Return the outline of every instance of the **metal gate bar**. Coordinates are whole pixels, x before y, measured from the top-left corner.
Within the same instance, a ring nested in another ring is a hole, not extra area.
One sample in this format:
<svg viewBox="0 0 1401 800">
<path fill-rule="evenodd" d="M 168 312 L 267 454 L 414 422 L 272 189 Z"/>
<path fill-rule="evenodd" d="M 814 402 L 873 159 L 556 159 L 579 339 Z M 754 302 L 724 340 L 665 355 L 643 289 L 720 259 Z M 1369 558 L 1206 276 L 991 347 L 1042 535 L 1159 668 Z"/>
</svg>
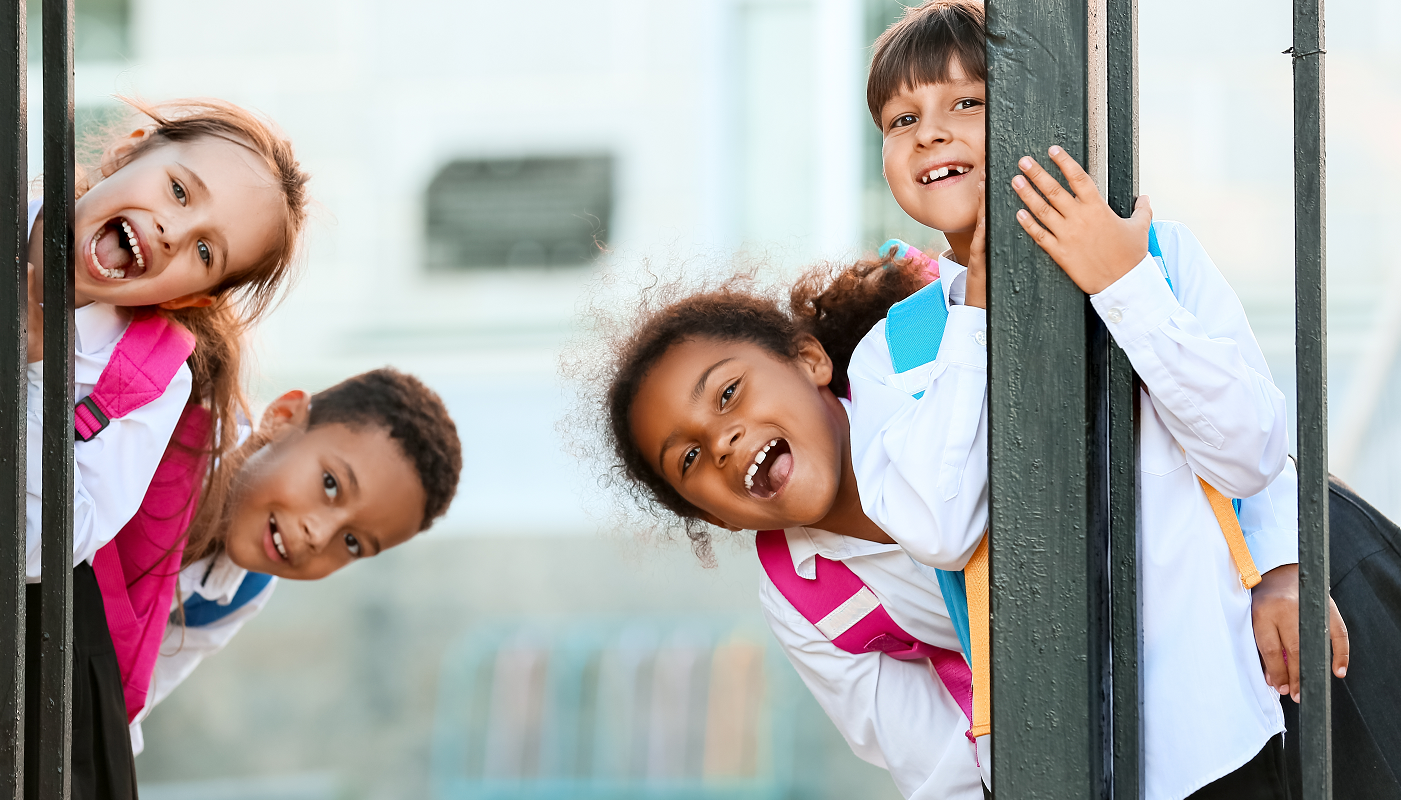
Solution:
<svg viewBox="0 0 1401 800">
<path fill-rule="evenodd" d="M 1142 576 L 1138 561 L 1139 475 L 1138 419 L 1139 381 L 1126 354 L 1105 332 L 1101 353 L 1105 363 L 1106 409 L 1109 446 L 1108 490 L 1109 522 L 1111 663 L 1112 795 L 1117 800 L 1136 800 L 1144 795 L 1142 704 L 1143 700 L 1143 675 L 1140 666 L 1143 650 L 1138 589 Z M 1106 55 L 1107 201 L 1119 216 L 1129 217 L 1139 191 L 1138 116 L 1137 0 L 1106 0 Z"/>
<path fill-rule="evenodd" d="M 1294 125 L 1297 435 L 1299 483 L 1301 751 L 1304 800 L 1324 800 L 1332 797 L 1331 688 L 1328 628 L 1328 601 L 1330 585 L 1328 507 L 1325 212 L 1324 64 L 1323 0 L 1294 0 L 1292 59 L 1294 82 Z"/>
<path fill-rule="evenodd" d="M 0 125 L 0 251 L 10 266 L 0 284 L 0 375 L 11 376 L 0 382 L 0 521 L 7 533 L 0 537 L 0 787 L 0 798 L 23 799 L 25 612 L 25 514 L 27 383 L 26 313 L 27 305 L 27 38 L 26 0 L 14 0 L 0 18 L 0 106 L 11 111 Z"/>
<path fill-rule="evenodd" d="M 987 3 L 989 92 L 987 154 L 991 546 L 993 782 L 999 798 L 1103 796 L 1106 780 L 1101 667 L 1086 658 L 1103 652 L 1103 636 L 1091 624 L 1091 609 L 1098 607 L 1106 588 L 1105 561 L 1094 557 L 1093 508 L 1084 472 L 1105 468 L 1091 459 L 1103 449 L 1091 446 L 1092 415 L 1089 311 L 1085 295 L 1021 230 L 1014 215 L 1021 203 L 1008 188 L 1021 155 L 1045 156 L 1047 146 L 1058 143 L 1084 164 L 1089 145 L 1088 66 L 1088 8 L 1086 0 L 991 0 Z"/>
<path fill-rule="evenodd" d="M 74 279 L 73 261 L 74 213 L 73 0 L 43 0 L 43 19 L 44 271 L 44 364 L 42 481 L 42 571 L 38 783 L 41 800 L 67 800 L 70 794 L 72 672 L 74 407 L 73 403 Z"/>
</svg>

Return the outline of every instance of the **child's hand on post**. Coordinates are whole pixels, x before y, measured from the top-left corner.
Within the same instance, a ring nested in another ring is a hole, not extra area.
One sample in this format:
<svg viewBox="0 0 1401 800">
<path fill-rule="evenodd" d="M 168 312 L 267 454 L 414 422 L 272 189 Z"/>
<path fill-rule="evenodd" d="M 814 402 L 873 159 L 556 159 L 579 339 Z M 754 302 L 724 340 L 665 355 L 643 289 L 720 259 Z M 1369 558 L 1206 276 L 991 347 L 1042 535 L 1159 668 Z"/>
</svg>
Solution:
<svg viewBox="0 0 1401 800">
<path fill-rule="evenodd" d="M 978 185 L 979 193 L 977 221 L 970 246 L 965 287 L 965 305 L 986 309 L 986 264 L 985 183 L 981 180 Z"/>
<path fill-rule="evenodd" d="M 1012 186 L 1029 210 L 1018 210 L 1017 217 L 1023 228 L 1043 250 L 1047 252 L 1077 285 L 1088 294 L 1097 294 L 1118 280 L 1146 257 L 1151 211 L 1147 196 L 1138 197 L 1132 217 L 1120 218 L 1100 195 L 1094 182 L 1062 148 L 1054 146 L 1049 149 L 1051 158 L 1069 182 L 1073 195 L 1028 155 L 1018 162 L 1026 177 L 1015 176 Z"/>
<path fill-rule="evenodd" d="M 27 339 L 27 363 L 35 363 L 43 360 L 43 318 L 42 297 L 43 285 L 41 272 L 35 269 L 34 264 L 28 264 Z"/>
<path fill-rule="evenodd" d="M 1299 617 L 1298 564 L 1290 564 L 1278 567 L 1264 574 L 1260 583 L 1251 590 L 1253 630 L 1268 684 L 1282 695 L 1288 693 L 1297 703 L 1300 695 L 1299 662 Z M 1346 626 L 1331 596 L 1329 600 L 1332 671 L 1339 678 L 1345 677 L 1350 656 L 1350 644 Z"/>
</svg>

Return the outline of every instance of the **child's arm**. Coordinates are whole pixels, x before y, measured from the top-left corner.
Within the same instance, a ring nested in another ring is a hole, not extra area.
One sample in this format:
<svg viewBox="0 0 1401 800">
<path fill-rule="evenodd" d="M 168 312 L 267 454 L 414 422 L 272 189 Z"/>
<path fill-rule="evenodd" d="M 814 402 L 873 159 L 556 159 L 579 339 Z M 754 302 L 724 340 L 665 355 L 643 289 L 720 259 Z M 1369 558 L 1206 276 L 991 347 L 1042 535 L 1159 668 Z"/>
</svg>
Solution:
<svg viewBox="0 0 1401 800">
<path fill-rule="evenodd" d="M 980 308 L 952 305 L 937 359 L 932 363 L 895 375 L 881 322 L 857 345 L 848 368 L 853 404 L 851 436 L 852 459 L 864 512 L 919 562 L 942 570 L 961 570 L 981 540 L 988 524 L 985 312 Z"/>
<path fill-rule="evenodd" d="M 1019 175 L 1013 185 L 1041 224 L 1019 211 L 1023 227 L 1092 298 L 1092 303 L 1140 375 L 1157 410 L 1196 473 L 1229 497 L 1248 497 L 1265 489 L 1283 467 L 1288 443 L 1283 395 L 1271 380 L 1237 297 L 1193 236 L 1182 225 L 1158 225 L 1159 240 L 1175 287 L 1170 290 L 1154 259 L 1147 256 L 1148 206 L 1144 197 L 1130 220 L 1117 217 L 1099 195 L 1092 180 L 1058 147 L 1051 155 L 1077 193 L 1073 196 L 1028 157 L 1022 163 L 1035 188 Z"/>
<path fill-rule="evenodd" d="M 192 379 L 188 367 L 183 365 L 161 397 L 123 417 L 114 420 L 90 442 L 74 442 L 73 509 L 73 562 L 75 566 L 91 559 L 101 547 L 110 542 L 138 510 L 191 391 Z M 42 512 L 43 363 L 29 364 L 28 381 L 26 505 L 27 575 L 32 581 L 40 578 Z"/>
<path fill-rule="evenodd" d="M 903 797 L 946 800 L 983 800 L 982 780 L 965 733 L 969 723 L 953 699 L 933 675 L 926 661 L 899 661 L 877 653 L 851 654 L 839 649 L 803 618 L 767 579 L 761 590 L 761 601 L 769 626 L 803 681 L 858 757 L 889 771 Z"/>
</svg>

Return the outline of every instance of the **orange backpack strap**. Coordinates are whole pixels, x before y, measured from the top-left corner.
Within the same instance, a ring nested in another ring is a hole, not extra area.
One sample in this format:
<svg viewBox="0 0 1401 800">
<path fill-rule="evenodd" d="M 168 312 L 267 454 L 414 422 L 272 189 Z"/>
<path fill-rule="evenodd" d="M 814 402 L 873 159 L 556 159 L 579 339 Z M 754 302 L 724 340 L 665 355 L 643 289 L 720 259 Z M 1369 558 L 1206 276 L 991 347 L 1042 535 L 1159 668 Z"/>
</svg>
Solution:
<svg viewBox="0 0 1401 800">
<path fill-rule="evenodd" d="M 1261 582 L 1261 577 L 1250 553 L 1240 524 L 1231 501 L 1203 479 L 1198 476 L 1205 493 L 1220 526 L 1243 585 L 1248 589 L 1253 588 Z"/>
<path fill-rule="evenodd" d="M 990 734 L 990 593 L 989 570 L 989 538 L 985 535 L 963 570 L 966 582 L 969 628 L 971 647 L 970 657 L 973 689 L 973 714 L 970 734 L 975 737 Z"/>
</svg>

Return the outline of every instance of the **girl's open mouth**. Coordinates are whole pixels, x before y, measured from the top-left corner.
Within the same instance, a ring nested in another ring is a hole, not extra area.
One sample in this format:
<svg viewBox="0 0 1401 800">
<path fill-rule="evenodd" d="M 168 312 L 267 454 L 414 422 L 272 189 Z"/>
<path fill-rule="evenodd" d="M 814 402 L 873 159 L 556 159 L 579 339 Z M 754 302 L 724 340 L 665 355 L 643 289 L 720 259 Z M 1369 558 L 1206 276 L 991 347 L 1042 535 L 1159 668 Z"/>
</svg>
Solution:
<svg viewBox="0 0 1401 800">
<path fill-rule="evenodd" d="M 289 556 L 282 538 L 275 516 L 270 513 L 263 543 L 264 551 L 272 561 L 289 561 Z"/>
<path fill-rule="evenodd" d="M 779 438 L 771 441 L 758 451 L 746 474 L 745 484 L 751 496 L 761 499 L 771 498 L 781 490 L 791 475 L 793 467 L 793 456 L 790 445 L 785 439 Z"/>
<path fill-rule="evenodd" d="M 95 270 L 104 277 L 110 279 L 131 279 L 139 277 L 146 272 L 146 262 L 136 230 L 124 217 L 114 217 L 106 222 L 93 236 L 89 245 L 89 257 Z"/>
<path fill-rule="evenodd" d="M 919 177 L 919 182 L 924 185 L 939 183 L 956 179 L 970 172 L 972 167 L 956 164 L 950 164 L 930 169 Z"/>
</svg>

